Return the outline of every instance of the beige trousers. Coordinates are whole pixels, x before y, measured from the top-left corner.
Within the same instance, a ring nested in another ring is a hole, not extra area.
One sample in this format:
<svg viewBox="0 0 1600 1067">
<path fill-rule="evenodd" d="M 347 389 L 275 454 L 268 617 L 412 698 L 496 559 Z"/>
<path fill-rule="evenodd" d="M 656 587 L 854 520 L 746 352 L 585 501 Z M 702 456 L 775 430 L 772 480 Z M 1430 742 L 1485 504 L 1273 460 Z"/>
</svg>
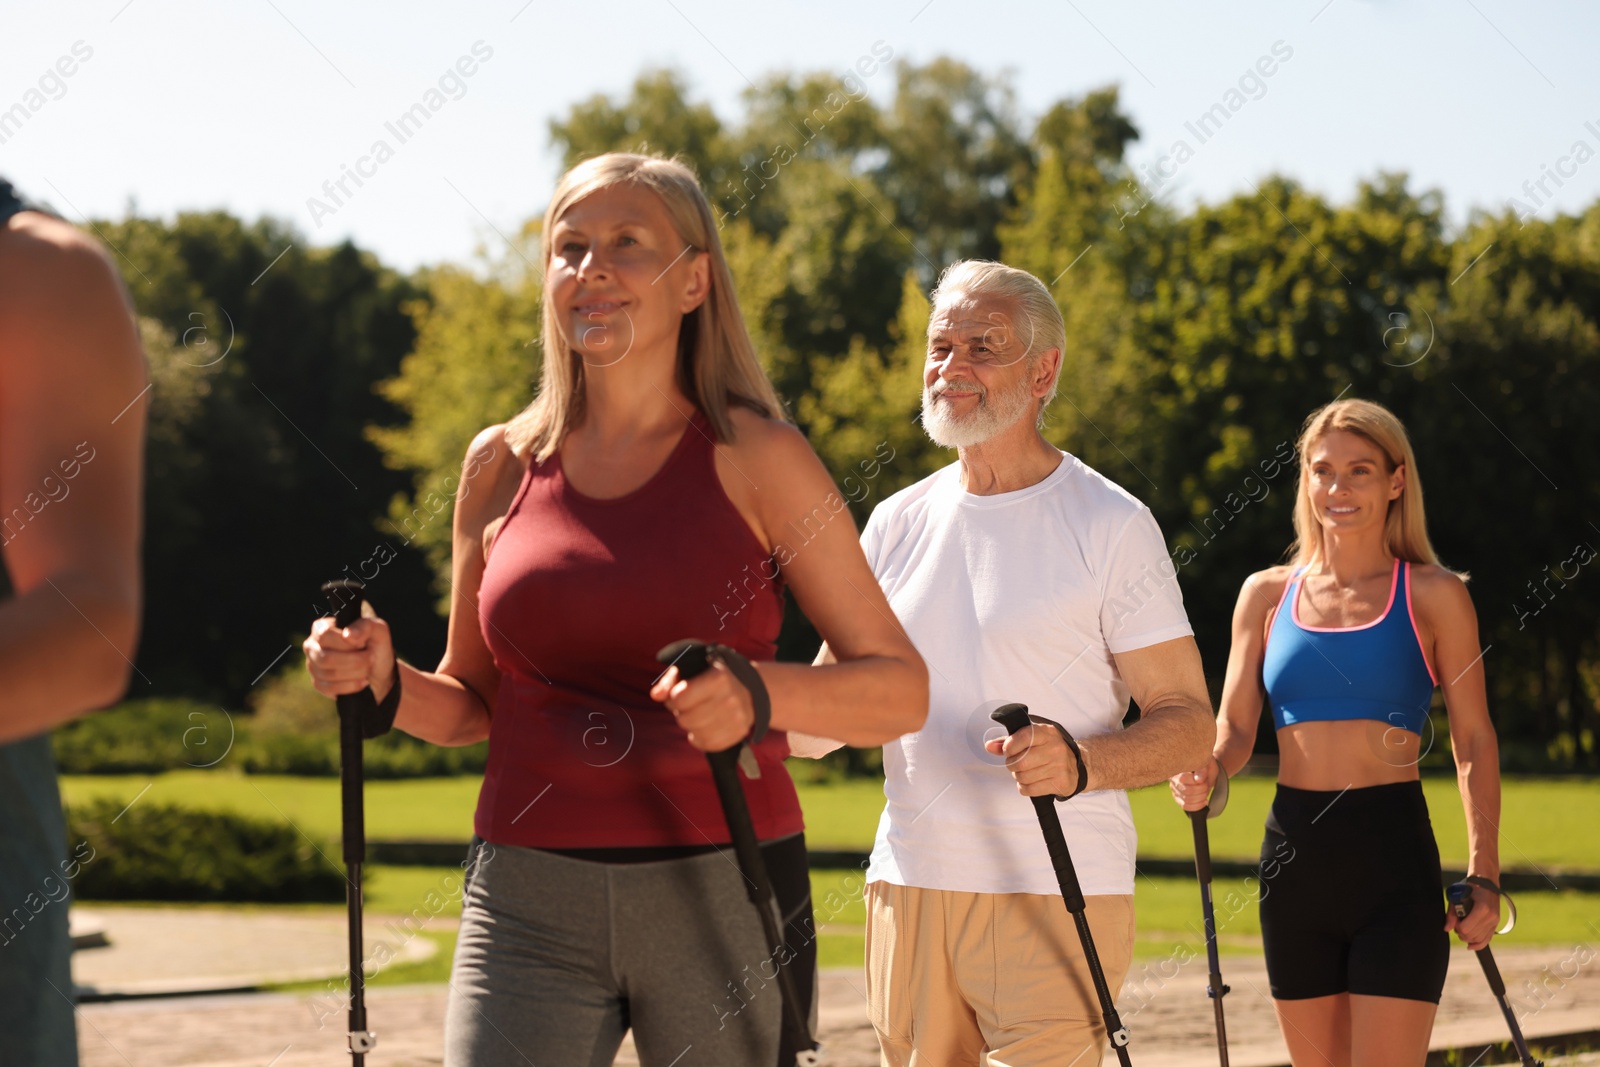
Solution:
<svg viewBox="0 0 1600 1067">
<path fill-rule="evenodd" d="M 869 1013 L 880 1042 L 884 1067 L 1099 1067 L 1107 1042 L 1104 1023 L 1076 927 L 1060 895 L 970 893 L 899 886 L 879 881 L 867 886 L 866 978 Z M 1086 915 L 1110 991 L 1115 999 L 1130 966 L 1135 926 L 1132 895 L 1086 896 Z"/>
</svg>

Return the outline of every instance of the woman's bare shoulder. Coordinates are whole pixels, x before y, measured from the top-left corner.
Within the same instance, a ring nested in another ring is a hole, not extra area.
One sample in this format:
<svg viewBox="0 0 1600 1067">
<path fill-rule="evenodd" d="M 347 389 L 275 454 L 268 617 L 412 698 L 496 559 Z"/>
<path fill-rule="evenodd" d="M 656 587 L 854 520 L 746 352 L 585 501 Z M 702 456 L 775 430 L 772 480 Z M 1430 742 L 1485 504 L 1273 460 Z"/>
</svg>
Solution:
<svg viewBox="0 0 1600 1067">
<path fill-rule="evenodd" d="M 1428 563 L 1412 563 L 1409 568 L 1412 605 L 1419 615 L 1429 619 L 1446 618 L 1454 614 L 1464 614 L 1473 612 L 1472 600 L 1465 583 L 1457 573 L 1441 565 Z"/>
<path fill-rule="evenodd" d="M 810 447 L 805 437 L 796 425 L 784 419 L 762 414 L 742 404 L 729 404 L 728 414 L 734 430 L 734 440 L 729 443 L 730 447 L 756 453 L 766 453 L 799 447 L 809 451 Z"/>
<path fill-rule="evenodd" d="M 828 477 L 805 435 L 796 425 L 783 419 L 764 415 L 740 405 L 729 405 L 729 415 L 734 431 L 733 440 L 718 445 L 758 486 L 770 483 L 781 488 L 793 488 L 814 482 L 816 476 Z"/>
<path fill-rule="evenodd" d="M 507 509 L 521 479 L 528 469 L 532 457 L 517 455 L 506 436 L 506 424 L 495 424 L 479 432 L 469 445 L 463 464 L 456 496 L 458 520 L 465 526 L 482 526 Z"/>
<path fill-rule="evenodd" d="M 1239 599 L 1238 610 L 1247 620 L 1265 620 L 1270 612 L 1276 609 L 1294 570 L 1293 566 L 1285 564 L 1271 567 L 1255 572 L 1248 576 L 1242 584 Z"/>
</svg>

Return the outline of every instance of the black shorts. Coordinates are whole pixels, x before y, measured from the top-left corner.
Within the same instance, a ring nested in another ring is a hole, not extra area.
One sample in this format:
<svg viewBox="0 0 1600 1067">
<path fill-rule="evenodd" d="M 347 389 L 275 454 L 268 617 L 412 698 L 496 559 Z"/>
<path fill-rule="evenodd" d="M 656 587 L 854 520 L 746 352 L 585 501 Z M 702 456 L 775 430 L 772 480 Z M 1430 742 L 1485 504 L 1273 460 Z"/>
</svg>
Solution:
<svg viewBox="0 0 1600 1067">
<path fill-rule="evenodd" d="M 1275 999 L 1298 1000 L 1344 993 L 1393 997 L 1438 1003 L 1447 971 L 1449 948 L 1439 855 L 1420 781 L 1335 791 L 1311 791 L 1279 785 L 1267 821 L 1262 849 L 1260 916 L 1270 988 Z"/>
</svg>

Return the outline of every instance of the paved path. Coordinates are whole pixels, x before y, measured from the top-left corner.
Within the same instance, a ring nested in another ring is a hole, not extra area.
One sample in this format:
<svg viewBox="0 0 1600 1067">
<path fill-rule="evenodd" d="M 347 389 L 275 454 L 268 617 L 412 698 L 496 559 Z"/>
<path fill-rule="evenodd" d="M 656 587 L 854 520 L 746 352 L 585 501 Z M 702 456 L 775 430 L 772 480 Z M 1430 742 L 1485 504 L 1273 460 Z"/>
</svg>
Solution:
<svg viewBox="0 0 1600 1067">
<path fill-rule="evenodd" d="M 232 994 L 83 1005 L 79 1031 L 83 1067 L 341 1067 L 348 1064 L 342 1007 L 330 995 Z M 315 977 L 340 970 L 344 959 L 343 918 L 325 913 L 231 912 L 177 908 L 106 908 L 98 910 L 115 947 L 82 951 L 75 956 L 75 982 L 96 975 L 101 988 L 172 987 L 191 979 L 208 988 L 226 988 L 276 975 Z M 1119 1000 L 1139 1067 L 1215 1063 L 1215 1042 L 1201 956 L 1175 968 L 1161 960 L 1138 960 Z M 1529 1036 L 1600 1029 L 1600 955 L 1592 946 L 1502 947 L 1495 952 Z M 445 986 L 377 987 L 369 992 L 370 1021 L 380 1035 L 379 1051 L 368 1059 L 372 1067 L 440 1065 Z M 1237 1067 L 1276 1067 L 1287 1062 L 1259 956 L 1224 957 L 1224 972 L 1233 990 L 1226 1000 L 1232 1062 Z M 1434 1047 L 1455 1047 L 1503 1040 L 1504 1024 L 1471 953 L 1456 951 L 1434 1035 Z M 824 972 L 819 1020 L 831 1067 L 869 1067 L 878 1063 L 875 1040 L 866 1015 L 860 970 Z M 432 951 L 432 942 L 369 916 L 369 949 L 380 937 L 404 951 Z M 636 1064 L 629 1046 L 616 1063 Z M 427 928 L 445 929 L 451 923 L 437 918 Z"/>
<path fill-rule="evenodd" d="M 251 910 L 199 907 L 74 908 L 71 914 L 73 932 L 103 931 L 108 947 L 81 949 L 73 955 L 73 979 L 81 997 L 84 992 L 140 994 L 203 991 L 322 979 L 347 968 L 346 917 L 325 909 L 304 911 L 276 908 Z M 369 960 L 381 942 L 390 959 L 409 962 L 428 958 L 438 950 L 433 940 L 415 935 L 416 923 L 407 928 L 391 917 L 365 916 L 363 926 Z M 438 917 L 420 928 L 428 930 L 451 930 L 457 922 Z"/>
</svg>

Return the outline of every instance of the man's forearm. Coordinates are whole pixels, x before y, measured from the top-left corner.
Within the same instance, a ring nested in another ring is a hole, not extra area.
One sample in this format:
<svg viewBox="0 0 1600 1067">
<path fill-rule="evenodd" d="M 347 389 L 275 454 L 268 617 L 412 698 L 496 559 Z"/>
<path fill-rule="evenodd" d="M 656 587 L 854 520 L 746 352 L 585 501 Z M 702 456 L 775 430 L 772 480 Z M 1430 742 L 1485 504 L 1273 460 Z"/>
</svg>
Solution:
<svg viewBox="0 0 1600 1067">
<path fill-rule="evenodd" d="M 1122 731 L 1078 740 L 1088 774 L 1087 790 L 1138 788 L 1166 780 L 1173 775 L 1202 765 L 1211 754 L 1216 728 L 1210 709 L 1198 703 L 1181 702 L 1144 710 L 1138 722 Z"/>
</svg>

